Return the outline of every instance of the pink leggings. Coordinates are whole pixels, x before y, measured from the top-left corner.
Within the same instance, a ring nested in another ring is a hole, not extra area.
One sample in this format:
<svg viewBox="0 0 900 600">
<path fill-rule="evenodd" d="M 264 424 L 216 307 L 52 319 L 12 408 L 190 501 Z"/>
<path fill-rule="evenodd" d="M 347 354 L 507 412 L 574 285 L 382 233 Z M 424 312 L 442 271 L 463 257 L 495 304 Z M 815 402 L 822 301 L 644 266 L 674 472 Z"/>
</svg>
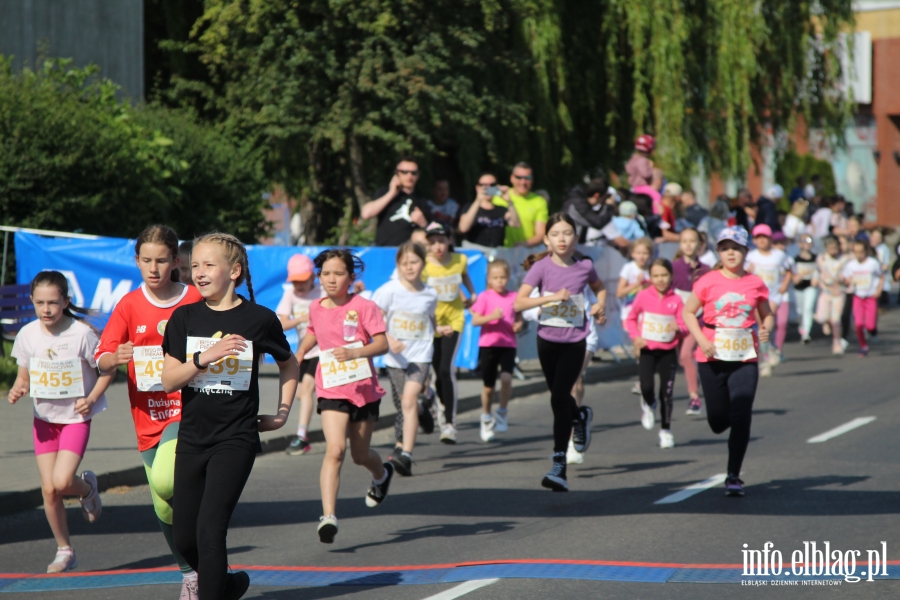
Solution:
<svg viewBox="0 0 900 600">
<path fill-rule="evenodd" d="M 693 396 L 698 394 L 698 369 L 696 361 L 694 357 L 694 350 L 696 349 L 697 343 L 692 335 L 688 334 L 682 340 L 680 344 L 679 361 L 685 373 L 685 377 L 689 394 Z"/>
<path fill-rule="evenodd" d="M 33 433 L 35 454 L 57 453 L 61 450 L 67 450 L 83 457 L 88 443 L 91 425 L 91 420 L 74 423 L 49 423 L 34 416 L 33 425 Z"/>
<path fill-rule="evenodd" d="M 866 329 L 871 334 L 875 333 L 877 326 L 877 297 L 862 298 L 854 295 L 853 300 L 853 315 L 856 333 L 860 347 L 864 349 L 868 347 L 865 334 Z"/>
<path fill-rule="evenodd" d="M 785 340 L 787 332 L 790 312 L 790 301 L 785 301 L 780 304 L 775 311 L 776 327 L 774 342 L 779 351 L 783 350 Z"/>
</svg>

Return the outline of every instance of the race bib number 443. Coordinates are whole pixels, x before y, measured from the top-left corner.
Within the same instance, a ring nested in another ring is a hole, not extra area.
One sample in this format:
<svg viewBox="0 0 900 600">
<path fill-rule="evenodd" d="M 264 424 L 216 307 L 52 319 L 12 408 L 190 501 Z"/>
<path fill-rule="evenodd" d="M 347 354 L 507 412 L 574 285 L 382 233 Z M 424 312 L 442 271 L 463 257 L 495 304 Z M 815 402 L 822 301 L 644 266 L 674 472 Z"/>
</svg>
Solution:
<svg viewBox="0 0 900 600">
<path fill-rule="evenodd" d="M 226 357 L 209 365 L 195 376 L 189 384 L 190 388 L 201 389 L 236 390 L 244 391 L 249 389 L 251 380 L 253 364 L 253 350 L 252 341 L 246 341 L 247 348 L 238 355 Z M 214 338 L 188 337 L 187 342 L 186 355 L 190 361 L 193 354 L 198 351 L 203 352 L 221 340 Z"/>
<path fill-rule="evenodd" d="M 715 341 L 716 353 L 714 357 L 719 360 L 733 362 L 740 362 L 752 359 L 757 357 L 751 330 L 747 329 L 733 328 L 717 328 L 715 332 Z"/>
<path fill-rule="evenodd" d="M 80 398 L 85 396 L 81 359 L 50 360 L 31 358 L 29 366 L 30 384 L 30 393 L 33 398 L 48 399 L 57 399 Z"/>
<path fill-rule="evenodd" d="M 135 365 L 136 384 L 139 391 L 146 392 L 164 391 L 160 380 L 164 361 L 164 355 L 161 346 L 136 346 L 134 350 L 133 358 Z"/>
<path fill-rule="evenodd" d="M 328 389 L 348 384 L 353 382 L 371 378 L 372 374 L 368 359 L 364 358 L 341 361 L 336 360 L 333 353 L 334 349 L 320 352 L 319 367 L 322 375 L 323 387 Z M 355 342 L 343 347 L 348 349 L 363 348 L 362 342 Z"/>
</svg>

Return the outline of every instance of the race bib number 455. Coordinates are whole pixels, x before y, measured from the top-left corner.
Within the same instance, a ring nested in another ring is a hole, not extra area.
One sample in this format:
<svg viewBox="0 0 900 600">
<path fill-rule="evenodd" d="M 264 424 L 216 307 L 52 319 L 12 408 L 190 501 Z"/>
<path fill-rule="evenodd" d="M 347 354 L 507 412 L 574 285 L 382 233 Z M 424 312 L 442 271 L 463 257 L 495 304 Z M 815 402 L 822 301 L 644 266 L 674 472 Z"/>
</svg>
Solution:
<svg viewBox="0 0 900 600">
<path fill-rule="evenodd" d="M 733 362 L 741 362 L 752 359 L 757 357 L 751 330 L 747 329 L 733 328 L 717 328 L 715 331 L 715 341 L 716 353 L 714 357 L 719 360 Z"/>
<path fill-rule="evenodd" d="M 134 350 L 133 358 L 135 365 L 136 384 L 139 391 L 146 392 L 164 391 L 160 380 L 164 361 L 164 355 L 161 346 L 136 346 Z"/>
<path fill-rule="evenodd" d="M 209 365 L 195 376 L 189 384 L 190 388 L 201 389 L 237 390 L 244 391 L 249 389 L 251 380 L 253 364 L 253 350 L 252 341 L 246 341 L 247 348 L 238 355 L 226 357 Z M 214 338 L 188 337 L 187 342 L 186 355 L 190 361 L 193 354 L 198 351 L 203 352 L 221 340 Z"/>
<path fill-rule="evenodd" d="M 80 398 L 85 396 L 81 359 L 53 360 L 47 360 L 31 357 L 29 366 L 30 384 L 30 393 L 33 398 L 48 399 L 57 399 Z"/>
<path fill-rule="evenodd" d="M 334 349 L 320 352 L 319 367 L 322 375 L 323 387 L 328 389 L 373 377 L 368 358 L 354 359 L 346 361 L 337 361 L 333 355 Z M 364 347 L 362 342 L 355 342 L 343 347 L 351 349 Z"/>
</svg>

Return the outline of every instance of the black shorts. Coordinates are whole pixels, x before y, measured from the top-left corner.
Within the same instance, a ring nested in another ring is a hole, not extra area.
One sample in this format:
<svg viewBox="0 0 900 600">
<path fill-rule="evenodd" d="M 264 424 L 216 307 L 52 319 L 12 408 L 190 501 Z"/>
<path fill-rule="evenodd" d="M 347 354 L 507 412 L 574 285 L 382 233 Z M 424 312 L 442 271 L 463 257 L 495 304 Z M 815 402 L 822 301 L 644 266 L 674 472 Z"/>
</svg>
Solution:
<svg viewBox="0 0 900 600">
<path fill-rule="evenodd" d="M 494 388 L 497 378 L 498 365 L 501 373 L 512 373 L 515 366 L 516 352 L 516 348 L 508 347 L 479 347 L 479 366 L 481 370 L 484 387 Z"/>
<path fill-rule="evenodd" d="M 299 365 L 300 371 L 299 380 L 302 381 L 303 377 L 308 374 L 315 380 L 316 372 L 319 362 L 319 356 L 316 357 L 302 360 Z"/>
<path fill-rule="evenodd" d="M 322 398 L 318 400 L 317 409 L 317 413 L 321 415 L 323 411 L 331 410 L 348 414 L 352 423 L 363 422 L 377 422 L 379 417 L 380 399 L 361 407 L 356 406 L 347 400 Z"/>
</svg>

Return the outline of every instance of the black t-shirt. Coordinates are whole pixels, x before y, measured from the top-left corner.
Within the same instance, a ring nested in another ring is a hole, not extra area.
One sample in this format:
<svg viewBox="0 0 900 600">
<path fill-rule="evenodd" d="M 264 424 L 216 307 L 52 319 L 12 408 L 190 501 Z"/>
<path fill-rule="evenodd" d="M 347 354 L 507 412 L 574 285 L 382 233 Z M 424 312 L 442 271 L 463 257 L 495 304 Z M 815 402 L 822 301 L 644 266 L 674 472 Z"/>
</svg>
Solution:
<svg viewBox="0 0 900 600">
<path fill-rule="evenodd" d="M 417 225 L 410 219 L 414 208 L 419 208 L 430 222 L 431 214 L 428 208 L 426 200 L 414 193 L 408 194 L 400 190 L 383 210 L 378 215 L 375 246 L 398 246 L 408 241 Z M 373 198 L 380 198 L 388 192 L 389 187 L 382 187 L 374 193 Z"/>
<path fill-rule="evenodd" d="M 814 254 L 810 253 L 810 258 L 805 259 L 799 254 L 795 259 L 795 261 L 798 265 L 802 263 L 812 263 L 814 266 L 818 257 Z M 794 285 L 796 291 L 801 291 L 810 287 L 811 283 L 811 279 L 801 279 L 800 282 Z"/>
<path fill-rule="evenodd" d="M 492 208 L 487 210 L 479 206 L 475 219 L 470 229 L 464 236 L 465 240 L 482 246 L 494 248 L 503 246 L 504 242 L 506 225 L 505 216 L 509 208 L 493 205 Z M 460 214 L 466 214 L 471 207 L 472 203 L 468 203 L 462 210 Z"/>
<path fill-rule="evenodd" d="M 214 311 L 203 302 L 178 307 L 167 322 L 162 348 L 164 353 L 184 362 L 193 361 L 192 356 L 186 356 L 187 336 L 209 338 L 237 334 L 253 342 L 253 363 L 249 390 L 198 389 L 187 386 L 182 389 L 182 416 L 178 438 L 177 453 L 200 453 L 221 444 L 241 447 L 257 452 L 261 452 L 257 421 L 259 410 L 258 372 L 260 355 L 266 353 L 278 361 L 288 360 L 292 353 L 276 314 L 269 309 L 242 298 L 241 304 L 227 311 Z"/>
</svg>

